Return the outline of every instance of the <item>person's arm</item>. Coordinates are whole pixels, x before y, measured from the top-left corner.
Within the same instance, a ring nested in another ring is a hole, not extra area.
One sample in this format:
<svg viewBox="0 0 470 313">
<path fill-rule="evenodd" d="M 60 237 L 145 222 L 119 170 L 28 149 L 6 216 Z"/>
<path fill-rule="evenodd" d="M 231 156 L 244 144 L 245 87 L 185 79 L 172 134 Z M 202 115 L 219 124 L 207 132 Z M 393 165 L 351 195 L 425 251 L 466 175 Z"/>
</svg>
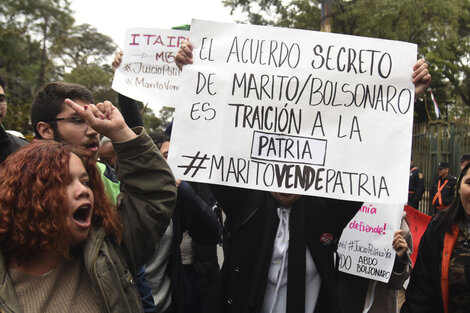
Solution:
<svg viewBox="0 0 470 313">
<path fill-rule="evenodd" d="M 143 128 L 136 128 L 140 135 L 133 140 L 125 142 L 112 142 L 117 155 L 116 166 L 118 178 L 121 182 L 121 193 L 118 199 L 118 208 L 124 225 L 122 245 L 130 260 L 134 260 L 136 269 L 146 263 L 153 253 L 156 245 L 165 232 L 170 220 L 175 206 L 176 194 L 175 180 L 165 160 Z"/>
<path fill-rule="evenodd" d="M 412 262 L 410 257 L 411 251 L 408 247 L 412 247 L 412 240 L 411 233 L 406 224 L 406 227 L 402 227 L 402 229 L 395 232 L 394 239 L 392 244 L 394 249 L 396 252 L 394 265 L 391 276 L 388 283 L 389 287 L 397 290 L 401 288 L 410 275 L 412 267 Z M 406 221 L 402 221 L 402 225 L 407 222 Z"/>
<path fill-rule="evenodd" d="M 139 126 L 144 126 L 142 116 L 139 109 L 138 101 L 118 93 L 118 102 L 121 109 L 122 114 L 125 120 L 127 125 L 132 128 Z"/>
<path fill-rule="evenodd" d="M 178 203 L 182 208 L 182 215 L 184 224 L 193 240 L 201 244 L 217 244 L 220 240 L 222 230 L 216 215 L 211 206 L 210 206 L 198 196 L 189 183 L 182 181 L 178 187 Z"/>
<path fill-rule="evenodd" d="M 164 233 L 170 221 L 176 201 L 176 191 L 175 180 L 167 163 L 143 128 L 139 127 L 133 131 L 128 127 L 119 111 L 108 101 L 95 105 L 91 104 L 83 107 L 68 99 L 64 101 L 81 116 L 95 130 L 111 139 L 117 156 L 116 167 L 118 178 L 121 182 L 121 193 L 118 197 L 117 204 L 123 226 L 122 241 L 121 246 L 130 268 L 134 276 L 139 267 L 143 265 L 154 252 L 154 248 Z"/>
</svg>

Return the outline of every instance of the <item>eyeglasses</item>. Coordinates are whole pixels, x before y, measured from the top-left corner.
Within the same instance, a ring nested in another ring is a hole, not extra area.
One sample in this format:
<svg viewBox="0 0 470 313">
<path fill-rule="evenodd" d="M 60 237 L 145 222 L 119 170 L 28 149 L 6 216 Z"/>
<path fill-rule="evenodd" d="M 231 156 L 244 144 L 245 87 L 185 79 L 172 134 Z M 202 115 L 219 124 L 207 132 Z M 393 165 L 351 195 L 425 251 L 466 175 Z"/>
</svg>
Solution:
<svg viewBox="0 0 470 313">
<path fill-rule="evenodd" d="M 88 124 L 85 120 L 78 116 L 71 116 L 69 117 L 57 118 L 49 120 L 48 122 L 57 121 L 66 121 L 72 123 L 72 124 L 80 127 L 84 127 L 88 125 Z"/>
<path fill-rule="evenodd" d="M 5 94 L 0 94 L 0 104 L 6 104 L 6 102 L 7 98 L 6 98 Z"/>
</svg>

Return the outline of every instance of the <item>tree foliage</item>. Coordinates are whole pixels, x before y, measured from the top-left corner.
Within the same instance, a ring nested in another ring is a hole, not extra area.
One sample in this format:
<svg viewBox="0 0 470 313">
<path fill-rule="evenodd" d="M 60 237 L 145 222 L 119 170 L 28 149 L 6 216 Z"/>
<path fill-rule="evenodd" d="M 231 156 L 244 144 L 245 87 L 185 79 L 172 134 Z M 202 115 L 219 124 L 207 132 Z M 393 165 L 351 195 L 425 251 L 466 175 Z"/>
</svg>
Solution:
<svg viewBox="0 0 470 313">
<path fill-rule="evenodd" d="M 116 46 L 111 38 L 98 32 L 95 28 L 88 24 L 83 24 L 74 26 L 69 30 L 68 35 L 58 42 L 52 48 L 55 53 L 67 66 L 74 67 L 85 66 L 89 64 L 101 64 L 106 61 L 107 57 L 115 52 Z"/>
<path fill-rule="evenodd" d="M 95 63 L 90 64 L 86 63 L 78 65 L 69 73 L 64 74 L 63 80 L 69 82 L 83 85 L 92 92 L 96 103 L 108 100 L 113 103 L 117 103 L 117 93 L 110 88 L 114 74 L 111 68 L 111 66 L 106 64 L 101 66 Z"/>
<path fill-rule="evenodd" d="M 464 0 L 344 0 L 331 0 L 331 10 L 329 15 L 332 22 L 332 32 L 339 33 L 403 41 L 415 43 L 419 46 L 419 57 L 424 57 L 430 66 L 430 70 L 433 77 L 431 85 L 438 102 L 443 110 L 446 105 L 461 105 L 470 106 L 470 0 Z M 318 0 L 224 0 L 224 4 L 233 10 L 240 9 L 247 14 L 248 22 L 254 24 L 269 25 L 314 30 L 320 30 L 322 1 Z M 428 119 L 421 111 L 418 117 Z"/>
<path fill-rule="evenodd" d="M 8 99 L 8 112 L 4 121 L 6 129 L 14 129 L 30 135 L 33 131 L 30 122 L 30 107 L 36 93 L 43 85 L 52 81 L 62 80 L 81 84 L 87 87 L 93 94 L 96 102 L 107 100 L 117 103 L 117 94 L 111 88 L 113 73 L 108 62 L 117 47 L 110 37 L 100 33 L 93 27 L 87 24 L 76 25 L 70 9 L 70 0 L 3 0 L 0 9 L 0 76 L 6 81 L 6 91 Z M 142 106 L 143 119 L 148 127 L 162 130 L 164 121 L 157 118 L 150 109 L 144 110 Z"/>
</svg>

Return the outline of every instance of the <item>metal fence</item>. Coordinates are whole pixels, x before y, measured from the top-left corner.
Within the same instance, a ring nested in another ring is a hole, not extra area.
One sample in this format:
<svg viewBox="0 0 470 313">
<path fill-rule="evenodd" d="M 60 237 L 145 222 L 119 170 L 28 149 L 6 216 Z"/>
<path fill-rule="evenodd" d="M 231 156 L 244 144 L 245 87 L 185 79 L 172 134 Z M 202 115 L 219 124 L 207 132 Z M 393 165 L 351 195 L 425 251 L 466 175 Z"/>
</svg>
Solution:
<svg viewBox="0 0 470 313">
<path fill-rule="evenodd" d="M 425 184 L 425 192 L 419 206 L 419 210 L 424 213 L 431 215 L 433 211 L 430 208 L 430 194 L 434 182 L 437 177 L 437 169 L 438 163 L 442 161 L 450 163 L 450 174 L 458 177 L 460 170 L 460 159 L 463 153 L 470 153 L 470 117 L 462 118 L 455 122 L 441 121 L 436 121 L 414 125 L 412 147 L 412 153 L 414 165 L 419 167 L 423 171 Z"/>
</svg>

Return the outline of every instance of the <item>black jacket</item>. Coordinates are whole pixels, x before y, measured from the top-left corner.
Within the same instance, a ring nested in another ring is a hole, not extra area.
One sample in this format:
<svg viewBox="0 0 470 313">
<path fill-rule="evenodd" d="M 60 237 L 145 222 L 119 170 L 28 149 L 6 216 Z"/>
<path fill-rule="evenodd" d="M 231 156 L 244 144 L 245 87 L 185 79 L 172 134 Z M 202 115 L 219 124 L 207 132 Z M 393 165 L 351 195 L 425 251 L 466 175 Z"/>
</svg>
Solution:
<svg viewBox="0 0 470 313">
<path fill-rule="evenodd" d="M 12 153 L 14 152 L 21 147 L 26 145 L 29 143 L 25 140 L 17 137 L 6 132 L 0 124 L 0 164 Z"/>
<path fill-rule="evenodd" d="M 213 185 L 213 192 L 226 214 L 227 237 L 224 242 L 224 263 L 221 271 L 221 275 L 214 285 L 206 305 L 205 312 L 210 313 L 222 313 L 229 312 L 238 313 L 259 312 L 262 305 L 269 267 L 272 254 L 272 249 L 279 221 L 277 214 L 278 205 L 269 192 L 226 187 Z M 315 311 L 332 313 L 338 311 L 335 286 L 334 252 L 343 229 L 360 207 L 361 203 L 344 201 L 315 197 L 304 196 L 295 203 L 292 210 L 303 206 L 305 214 L 306 244 L 310 252 L 321 277 L 321 288 Z M 332 234 L 333 242 L 328 245 L 321 244 L 320 239 L 323 234 Z"/>
<path fill-rule="evenodd" d="M 410 282 L 406 291 L 406 300 L 401 309 L 400 313 L 444 313 L 443 307 L 441 287 L 441 275 L 442 253 L 444 242 L 445 232 L 442 226 L 442 215 L 438 214 L 432 219 L 425 232 L 421 238 L 417 258 L 413 270 L 410 277 Z"/>
<path fill-rule="evenodd" d="M 184 285 L 185 283 L 183 267 L 181 258 L 180 247 L 183 233 L 187 230 L 193 241 L 203 245 L 215 245 L 219 242 L 222 230 L 216 215 L 211 206 L 199 197 L 189 183 L 182 181 L 178 188 L 177 204 L 172 218 L 173 224 L 173 237 L 169 267 L 170 274 L 173 311 L 179 313 L 183 312 L 185 303 L 187 289 Z"/>
</svg>

